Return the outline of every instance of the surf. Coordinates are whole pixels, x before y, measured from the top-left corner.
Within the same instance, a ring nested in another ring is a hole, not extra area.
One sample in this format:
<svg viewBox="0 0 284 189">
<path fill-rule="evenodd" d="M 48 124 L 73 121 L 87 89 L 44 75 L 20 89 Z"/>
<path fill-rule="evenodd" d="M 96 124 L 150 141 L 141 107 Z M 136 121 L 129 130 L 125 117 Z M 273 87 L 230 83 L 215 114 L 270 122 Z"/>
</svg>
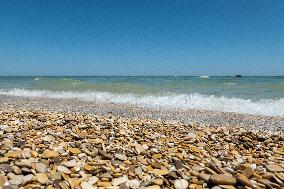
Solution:
<svg viewBox="0 0 284 189">
<path fill-rule="evenodd" d="M 145 94 L 141 95 L 129 93 L 125 94 L 95 91 L 61 91 L 39 90 L 13 89 L 5 90 L 0 90 L 0 95 L 5 95 L 21 97 L 36 98 L 68 99 L 77 99 L 87 101 L 94 101 L 136 105 L 140 107 L 159 109 L 165 109 L 188 110 L 192 109 L 212 111 L 230 112 L 255 115 L 278 116 L 284 116 L 284 98 L 276 99 L 262 99 L 258 100 L 235 98 L 236 97 L 230 98 L 223 96 L 206 95 L 197 93 L 185 94 L 181 94 L 169 93 L 162 95 Z"/>
</svg>

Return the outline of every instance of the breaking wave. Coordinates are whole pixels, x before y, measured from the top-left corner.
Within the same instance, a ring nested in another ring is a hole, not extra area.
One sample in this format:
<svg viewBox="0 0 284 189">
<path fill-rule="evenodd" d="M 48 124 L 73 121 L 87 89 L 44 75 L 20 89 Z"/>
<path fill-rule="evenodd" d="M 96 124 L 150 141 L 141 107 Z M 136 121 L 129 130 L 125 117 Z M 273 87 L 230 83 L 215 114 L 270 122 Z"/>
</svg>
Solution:
<svg viewBox="0 0 284 189">
<path fill-rule="evenodd" d="M 78 99 L 88 101 L 94 101 L 118 103 L 125 103 L 135 105 L 142 107 L 153 108 L 176 109 L 193 109 L 214 111 L 231 112 L 257 115 L 280 116 L 284 116 L 284 98 L 278 99 L 264 99 L 255 101 L 250 99 L 230 98 L 223 96 L 219 97 L 212 95 L 204 95 L 196 93 L 188 94 L 177 94 L 155 95 L 119 94 L 107 92 L 89 91 L 60 91 L 38 90 L 14 89 L 8 90 L 0 90 L 0 95 L 6 95 L 24 97 L 35 98 L 39 97 L 61 99 Z"/>
</svg>

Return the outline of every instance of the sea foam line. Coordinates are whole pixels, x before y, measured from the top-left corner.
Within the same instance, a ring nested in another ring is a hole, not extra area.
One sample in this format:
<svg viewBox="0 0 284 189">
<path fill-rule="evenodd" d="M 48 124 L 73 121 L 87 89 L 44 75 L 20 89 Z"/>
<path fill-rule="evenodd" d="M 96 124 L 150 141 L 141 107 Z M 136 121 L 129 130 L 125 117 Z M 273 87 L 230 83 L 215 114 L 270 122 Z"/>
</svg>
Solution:
<svg viewBox="0 0 284 189">
<path fill-rule="evenodd" d="M 123 94 L 118 94 L 106 92 L 90 91 L 83 91 L 79 92 L 69 91 L 59 91 L 37 90 L 15 89 L 9 90 L 0 90 L 0 94 L 5 95 L 24 97 L 28 97 L 32 98 L 39 97 L 61 99 L 78 99 L 88 101 L 94 101 L 118 103 L 125 103 L 130 104 L 137 105 L 141 107 L 152 108 L 179 109 L 185 110 L 188 109 L 194 109 L 214 111 L 231 112 L 248 114 L 257 115 L 280 116 L 284 116 L 284 98 L 278 99 L 279 100 L 266 99 L 255 101 L 248 99 L 233 98 L 223 97 L 218 97 L 211 95 L 204 95 L 196 93 L 190 94 L 177 94 L 159 95 L 161 96 L 153 95 L 145 95 Z"/>
</svg>

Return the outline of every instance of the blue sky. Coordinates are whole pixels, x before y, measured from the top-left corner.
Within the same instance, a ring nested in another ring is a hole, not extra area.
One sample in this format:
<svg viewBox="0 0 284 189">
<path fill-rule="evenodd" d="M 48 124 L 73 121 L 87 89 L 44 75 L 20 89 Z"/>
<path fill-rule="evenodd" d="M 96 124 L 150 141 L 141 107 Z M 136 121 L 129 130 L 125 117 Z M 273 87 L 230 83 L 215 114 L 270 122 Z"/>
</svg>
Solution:
<svg viewBox="0 0 284 189">
<path fill-rule="evenodd" d="M 25 1 L 1 0 L 0 5 L 0 75 L 233 75 L 237 73 L 245 75 L 284 75 L 284 1 L 280 0 L 209 0 L 181 1 L 177 0 L 167 1 L 139 0 L 103 1 L 73 0 Z"/>
</svg>

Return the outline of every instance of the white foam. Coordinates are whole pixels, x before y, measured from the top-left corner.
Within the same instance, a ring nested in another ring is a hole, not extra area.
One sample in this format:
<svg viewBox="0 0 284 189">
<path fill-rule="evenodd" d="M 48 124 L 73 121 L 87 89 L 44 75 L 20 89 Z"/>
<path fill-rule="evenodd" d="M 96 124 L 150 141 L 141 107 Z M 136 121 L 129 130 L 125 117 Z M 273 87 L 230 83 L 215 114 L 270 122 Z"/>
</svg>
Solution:
<svg viewBox="0 0 284 189">
<path fill-rule="evenodd" d="M 200 78 L 209 78 L 211 76 L 200 76 Z"/>
<path fill-rule="evenodd" d="M 37 81 L 43 78 L 41 77 L 37 77 L 33 79 L 36 81 Z"/>
<path fill-rule="evenodd" d="M 24 97 L 40 97 L 62 99 L 79 99 L 89 101 L 94 101 L 94 100 L 103 102 L 124 103 L 132 104 L 137 105 L 141 107 L 154 108 L 177 109 L 194 109 L 214 111 L 232 112 L 259 115 L 280 116 L 284 116 L 284 98 L 279 99 L 277 100 L 265 99 L 257 101 L 253 101 L 249 99 L 232 98 L 222 97 L 218 97 L 211 95 L 203 95 L 195 93 L 193 94 L 172 94 L 156 96 L 157 95 L 145 95 L 123 94 L 116 94 L 107 92 L 87 91 L 80 92 L 62 91 L 60 92 L 44 90 L 35 90 L 15 89 L 10 90 L 0 90 L 0 94 L 5 95 L 17 96 Z"/>
</svg>

